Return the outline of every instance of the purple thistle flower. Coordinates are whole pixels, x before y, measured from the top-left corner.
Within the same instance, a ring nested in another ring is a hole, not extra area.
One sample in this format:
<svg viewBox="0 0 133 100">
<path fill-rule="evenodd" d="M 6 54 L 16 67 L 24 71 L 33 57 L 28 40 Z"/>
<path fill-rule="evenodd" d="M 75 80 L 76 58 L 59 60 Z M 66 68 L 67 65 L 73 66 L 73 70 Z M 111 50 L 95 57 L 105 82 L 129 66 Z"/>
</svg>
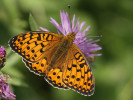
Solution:
<svg viewBox="0 0 133 100">
<path fill-rule="evenodd" d="M 9 75 L 0 75 L 0 100 L 3 99 L 11 99 L 15 100 L 15 96 L 16 97 L 12 92 L 11 93 L 9 89 L 10 87 L 8 83 L 7 85 L 7 80 L 9 77 Z"/>
<path fill-rule="evenodd" d="M 91 35 L 89 34 L 86 35 L 86 34 L 89 30 L 90 26 L 89 26 L 84 30 L 82 31 L 83 28 L 85 24 L 85 22 L 81 22 L 81 25 L 79 22 L 79 17 L 76 21 L 76 24 L 75 21 L 75 15 L 73 15 L 73 17 L 72 21 L 70 20 L 67 11 L 66 14 L 63 10 L 63 12 L 60 11 L 61 22 L 59 25 L 53 18 L 49 18 L 51 19 L 50 21 L 57 29 L 57 33 L 60 34 L 62 33 L 64 36 L 68 35 L 68 34 L 73 32 L 76 33 L 75 39 L 74 42 L 80 49 L 83 52 L 87 59 L 91 59 L 92 56 L 99 56 L 102 54 L 93 54 L 93 52 L 103 49 L 100 46 L 95 43 L 96 42 L 100 41 L 99 40 L 98 38 L 98 40 L 88 39 L 87 41 L 87 36 Z M 42 27 L 39 28 L 43 31 L 50 31 Z"/>
<path fill-rule="evenodd" d="M 2 45 L 0 48 L 0 70 L 3 66 L 5 61 L 5 57 L 6 53 L 5 49 Z"/>
<path fill-rule="evenodd" d="M 5 58 L 6 53 L 5 49 L 2 45 L 0 48 L 0 54 L 4 56 Z"/>
</svg>

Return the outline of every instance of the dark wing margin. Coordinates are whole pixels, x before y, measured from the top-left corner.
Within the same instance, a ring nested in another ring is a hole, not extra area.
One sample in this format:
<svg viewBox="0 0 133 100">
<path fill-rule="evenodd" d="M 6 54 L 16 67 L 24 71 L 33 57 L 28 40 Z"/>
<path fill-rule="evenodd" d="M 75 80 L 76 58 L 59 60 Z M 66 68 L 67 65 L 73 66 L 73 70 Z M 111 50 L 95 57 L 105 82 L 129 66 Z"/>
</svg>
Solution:
<svg viewBox="0 0 133 100">
<path fill-rule="evenodd" d="M 28 60 L 22 59 L 28 69 L 32 72 L 40 76 L 45 76 L 46 74 L 46 69 L 48 65 L 47 64 L 47 60 L 48 59 L 44 58 L 42 59 L 38 62 L 34 63 L 26 61 Z"/>
</svg>

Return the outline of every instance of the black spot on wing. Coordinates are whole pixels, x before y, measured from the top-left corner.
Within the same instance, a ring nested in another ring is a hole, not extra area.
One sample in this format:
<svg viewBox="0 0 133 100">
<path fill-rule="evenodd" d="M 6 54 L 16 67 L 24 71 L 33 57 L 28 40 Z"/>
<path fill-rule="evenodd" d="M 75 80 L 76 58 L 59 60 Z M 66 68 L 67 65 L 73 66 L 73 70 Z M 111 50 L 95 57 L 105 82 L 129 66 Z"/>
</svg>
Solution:
<svg viewBox="0 0 133 100">
<path fill-rule="evenodd" d="M 38 34 L 37 40 L 41 40 L 41 34 Z"/>
<path fill-rule="evenodd" d="M 36 67 L 33 67 L 31 62 L 26 61 L 28 60 L 22 59 L 28 69 L 38 75 L 45 76 L 45 73 L 42 72 L 42 70 L 37 70 Z M 40 63 L 35 63 L 38 64 Z"/>
<path fill-rule="evenodd" d="M 47 42 L 48 40 L 50 35 L 48 34 L 46 38 Z"/>
</svg>

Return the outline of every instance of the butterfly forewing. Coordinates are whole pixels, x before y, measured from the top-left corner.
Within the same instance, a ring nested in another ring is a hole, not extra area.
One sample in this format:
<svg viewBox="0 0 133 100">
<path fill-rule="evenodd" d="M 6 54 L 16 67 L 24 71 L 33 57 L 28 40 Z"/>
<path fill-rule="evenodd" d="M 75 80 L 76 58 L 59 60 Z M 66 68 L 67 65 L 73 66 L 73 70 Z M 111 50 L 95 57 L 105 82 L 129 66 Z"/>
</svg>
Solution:
<svg viewBox="0 0 133 100">
<path fill-rule="evenodd" d="M 74 43 L 72 48 L 70 48 L 70 49 L 67 56 L 66 61 L 66 63 L 64 63 L 63 79 L 64 84 L 69 87 L 84 95 L 89 96 L 93 94 L 95 89 L 94 85 L 95 83 L 94 84 L 94 79 L 92 71 L 88 63 L 87 62 L 87 61 L 83 54 L 75 44 Z M 69 56 L 69 55 L 73 55 L 74 56 Z"/>
<path fill-rule="evenodd" d="M 10 47 L 17 53 L 22 56 L 22 57 L 28 61 L 32 62 L 36 62 L 40 60 L 40 59 L 44 57 L 45 52 L 47 51 L 54 46 L 56 45 L 60 38 L 58 38 L 62 36 L 61 35 L 49 32 L 42 32 L 36 31 L 34 32 L 29 32 L 23 33 L 12 38 L 9 42 Z"/>
</svg>

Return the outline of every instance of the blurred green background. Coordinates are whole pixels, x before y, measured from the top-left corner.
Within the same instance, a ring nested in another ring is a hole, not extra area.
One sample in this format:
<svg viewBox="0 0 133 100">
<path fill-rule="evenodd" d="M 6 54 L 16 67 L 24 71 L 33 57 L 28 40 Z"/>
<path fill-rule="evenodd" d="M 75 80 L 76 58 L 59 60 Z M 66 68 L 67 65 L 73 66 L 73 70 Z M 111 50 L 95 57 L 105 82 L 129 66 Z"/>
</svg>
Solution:
<svg viewBox="0 0 133 100">
<path fill-rule="evenodd" d="M 133 0 L 0 0 L 0 45 L 6 46 L 7 53 L 7 57 L 6 61 L 5 66 L 1 71 L 5 74 L 9 74 L 12 79 L 10 83 L 12 87 L 12 90 L 17 97 L 15 98 L 18 100 L 133 100 L 133 39 Z M 93 35 L 99 35 L 99 34 L 103 35 L 100 42 L 97 43 L 104 49 L 96 53 L 102 53 L 102 56 L 96 58 L 94 64 L 93 70 L 95 78 L 95 83 L 96 87 L 95 92 L 93 96 L 88 97 L 81 95 L 74 91 L 70 90 L 63 90 L 54 88 L 45 81 L 43 77 L 40 77 L 31 72 L 27 69 L 22 61 L 20 56 L 12 52 L 8 45 L 8 40 L 12 37 L 23 32 L 31 30 L 29 23 L 29 13 L 32 13 L 38 25 L 47 28 L 53 32 L 57 32 L 53 25 L 49 21 L 51 16 L 60 23 L 60 17 L 59 13 L 61 9 L 62 10 L 68 11 L 67 4 L 71 5 L 71 19 L 73 14 L 76 14 L 76 19 L 78 16 L 80 21 L 86 21 L 86 26 L 91 25 L 89 32 Z"/>
</svg>

